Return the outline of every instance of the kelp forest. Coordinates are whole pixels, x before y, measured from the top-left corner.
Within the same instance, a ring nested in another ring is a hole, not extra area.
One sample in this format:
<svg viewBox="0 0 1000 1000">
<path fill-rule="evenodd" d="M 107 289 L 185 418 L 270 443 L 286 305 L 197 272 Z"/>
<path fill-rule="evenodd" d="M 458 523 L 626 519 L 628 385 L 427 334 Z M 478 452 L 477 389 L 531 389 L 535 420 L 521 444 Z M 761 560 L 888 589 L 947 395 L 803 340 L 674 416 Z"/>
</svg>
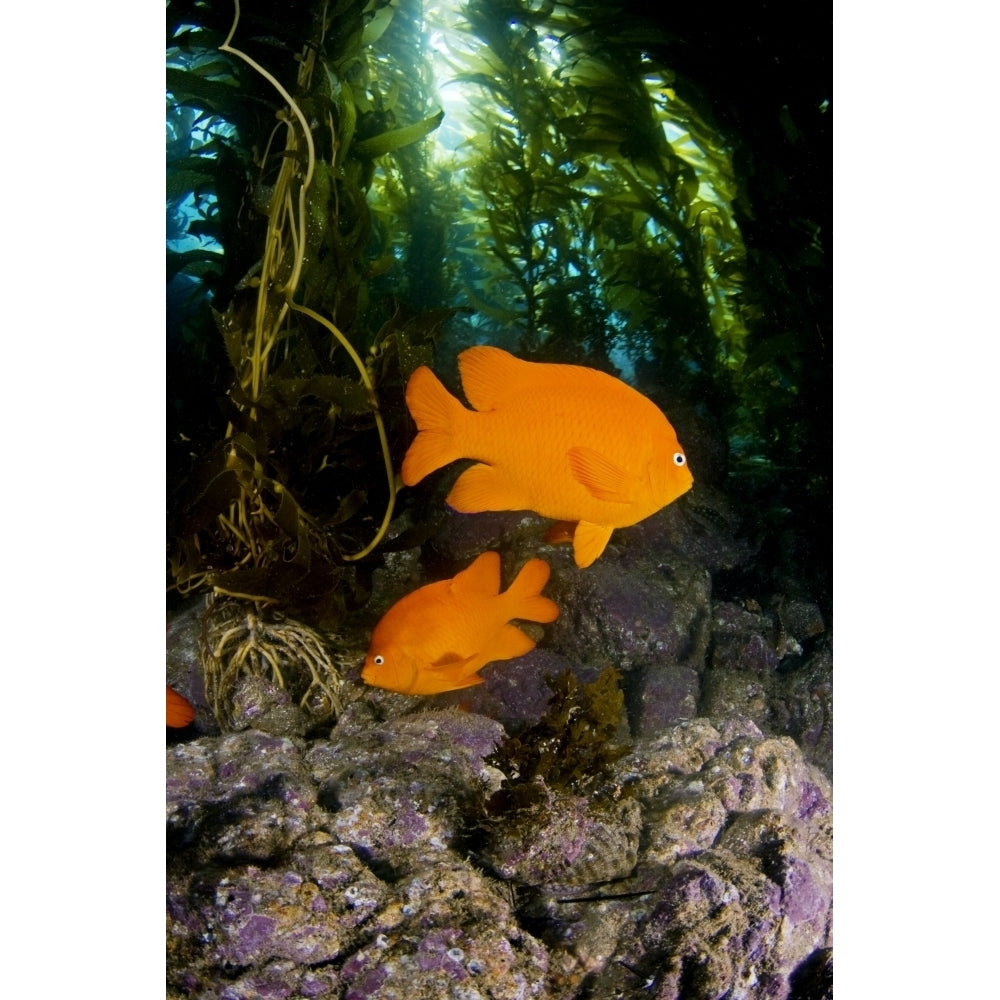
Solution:
<svg viewBox="0 0 1000 1000">
<path fill-rule="evenodd" d="M 275 611 L 304 624 L 294 639 L 309 662 L 309 628 L 331 629 L 365 603 L 387 553 L 419 545 L 434 528 L 435 515 L 422 490 L 401 489 L 397 469 L 414 431 L 403 398 L 407 378 L 424 363 L 450 378 L 457 352 L 475 343 L 494 343 L 528 359 L 582 364 L 620 375 L 663 407 L 688 445 L 697 485 L 685 502 L 690 518 L 717 519 L 713 487 L 736 501 L 760 550 L 752 569 L 766 590 L 806 589 L 829 615 L 831 490 L 830 92 L 827 41 L 796 13 L 696 5 L 685 7 L 585 0 L 169 0 L 166 8 L 167 118 L 168 596 L 172 603 L 199 592 L 216 596 L 216 646 L 236 628 L 226 606 L 252 607 L 262 628 L 280 629 Z M 298 694 L 335 703 L 319 665 Z M 737 589 L 747 581 L 719 575 L 715 587 Z M 259 642 L 239 656 L 268 656 Z"/>
</svg>

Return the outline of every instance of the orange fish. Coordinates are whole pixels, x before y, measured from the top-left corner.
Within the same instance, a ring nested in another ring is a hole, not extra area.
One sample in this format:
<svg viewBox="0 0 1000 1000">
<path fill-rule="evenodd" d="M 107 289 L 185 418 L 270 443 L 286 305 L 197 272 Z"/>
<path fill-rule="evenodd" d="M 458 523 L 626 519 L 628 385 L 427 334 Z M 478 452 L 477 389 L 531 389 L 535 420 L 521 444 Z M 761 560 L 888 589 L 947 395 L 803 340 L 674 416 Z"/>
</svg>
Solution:
<svg viewBox="0 0 1000 1000">
<path fill-rule="evenodd" d="M 528 560 L 506 592 L 500 593 L 500 557 L 496 551 L 487 551 L 453 578 L 424 586 L 398 600 L 375 626 L 361 677 L 367 684 L 407 694 L 434 694 L 481 684 L 484 679 L 477 672 L 488 663 L 521 656 L 536 645 L 522 630 L 508 623 L 514 618 L 547 623 L 558 617 L 558 606 L 541 593 L 551 573 L 548 564 L 540 559 Z"/>
<path fill-rule="evenodd" d="M 185 698 L 167 684 L 166 691 L 166 726 L 176 728 L 183 728 L 192 722 L 195 716 L 195 710 L 186 698 Z"/>
<path fill-rule="evenodd" d="M 544 537 L 544 541 L 548 544 L 556 545 L 570 543 L 573 541 L 576 524 L 570 521 L 555 521 L 547 530 Z"/>
<path fill-rule="evenodd" d="M 576 565 L 588 567 L 601 555 L 614 529 L 637 523 L 678 498 L 694 483 L 684 452 L 668 419 L 649 399 L 620 380 L 599 371 L 579 366 L 524 361 L 496 347 L 474 346 L 460 353 L 458 360 L 464 393 L 474 409 L 470 411 L 448 392 L 427 366 L 416 369 L 407 384 L 406 401 L 419 431 L 402 461 L 402 481 L 410 487 L 437 469 L 464 457 L 479 462 L 459 475 L 446 500 L 456 510 L 467 513 L 494 510 L 531 510 L 545 517 L 577 524 L 572 537 Z"/>
</svg>

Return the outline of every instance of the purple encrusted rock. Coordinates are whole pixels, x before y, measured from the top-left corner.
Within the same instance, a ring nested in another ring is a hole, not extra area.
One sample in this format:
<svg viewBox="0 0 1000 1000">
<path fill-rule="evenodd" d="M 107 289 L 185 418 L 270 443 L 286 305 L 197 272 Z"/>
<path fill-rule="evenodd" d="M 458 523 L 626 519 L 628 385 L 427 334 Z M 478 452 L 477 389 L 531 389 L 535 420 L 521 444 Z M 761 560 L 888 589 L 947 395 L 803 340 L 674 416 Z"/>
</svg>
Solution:
<svg viewBox="0 0 1000 1000">
<path fill-rule="evenodd" d="M 675 555 L 696 563 L 713 573 L 723 569 L 730 570 L 745 563 L 755 555 L 754 545 L 742 534 L 739 515 L 729 500 L 696 472 L 696 482 L 691 492 L 638 524 L 615 534 L 620 536 L 620 545 L 636 551 L 665 553 L 669 558 Z"/>
<path fill-rule="evenodd" d="M 701 677 L 698 671 L 686 664 L 661 663 L 647 666 L 641 676 L 639 704 L 641 735 L 659 734 L 670 724 L 682 718 L 696 717 L 701 687 Z"/>
<path fill-rule="evenodd" d="M 276 959 L 294 964 L 300 975 L 307 968 L 334 961 L 359 940 L 359 927 L 386 902 L 386 887 L 363 867 L 351 851 L 329 844 L 292 853 L 284 866 L 267 870 L 251 865 L 226 869 L 207 869 L 190 879 L 168 877 L 168 910 L 175 949 L 200 953 L 198 967 L 211 969 L 263 968 Z M 324 905 L 318 909 L 314 904 L 317 897 L 323 897 Z"/>
<path fill-rule="evenodd" d="M 699 673 L 704 665 L 710 597 L 710 579 L 703 569 L 680 558 L 666 562 L 651 553 L 634 552 L 604 556 L 585 571 L 554 576 L 547 591 L 560 607 L 560 616 L 547 630 L 546 643 L 570 659 L 584 662 L 607 663 L 626 673 L 637 665 L 687 664 Z"/>
<path fill-rule="evenodd" d="M 792 739 L 765 737 L 749 720 L 734 719 L 716 727 L 701 719 L 679 724 L 654 741 L 639 745 L 620 764 L 632 778 L 634 792 L 643 809 L 644 833 L 636 876 L 621 887 L 650 893 L 632 914 L 639 922 L 636 934 L 620 933 L 615 952 L 601 945 L 602 964 L 590 972 L 594 991 L 633 988 L 622 969 L 630 970 L 648 985 L 648 995 L 670 1000 L 706 1000 L 738 995 L 749 1000 L 786 1000 L 793 975 L 816 951 L 830 947 L 832 902 L 832 836 L 829 782 L 820 770 L 806 762 Z M 593 955 L 587 939 L 576 937 L 576 952 Z M 600 941 L 598 929 L 590 930 L 591 938 Z"/>
<path fill-rule="evenodd" d="M 301 988 L 299 971 L 294 962 L 283 960 L 269 963 L 262 968 L 241 976 L 233 983 L 225 987 L 219 994 L 219 1000 L 285 1000 L 297 994 L 296 985 Z"/>
<path fill-rule="evenodd" d="M 333 741 L 317 743 L 306 756 L 324 801 L 337 804 L 329 826 L 339 839 L 354 846 L 366 856 L 407 872 L 451 847 L 487 773 L 483 758 L 494 750 L 504 731 L 498 724 L 482 716 L 456 711 L 436 711 L 404 716 L 367 729 L 336 729 Z"/>
<path fill-rule="evenodd" d="M 272 679 L 258 676 L 245 676 L 236 681 L 229 695 L 227 709 L 228 730 L 241 731 L 251 728 L 279 736 L 302 737 L 313 722 L 308 716 L 292 699 L 287 691 Z"/>
<path fill-rule="evenodd" d="M 166 683 L 186 697 L 196 709 L 195 720 L 183 732 L 185 736 L 211 734 L 217 734 L 219 729 L 206 698 L 200 649 L 201 621 L 206 606 L 204 596 L 192 600 L 168 619 L 166 633 Z"/>
<path fill-rule="evenodd" d="M 436 533 L 425 554 L 425 561 L 441 571 L 439 578 L 450 576 L 486 550 L 525 550 L 524 560 L 532 554 L 545 554 L 536 552 L 542 544 L 549 521 L 527 512 L 511 511 L 484 511 L 473 515 L 460 513 L 446 506 L 442 513 Z"/>
<path fill-rule="evenodd" d="M 693 1000 L 739 995 L 749 1000 L 786 1000 L 811 969 L 828 970 L 832 900 L 832 795 L 829 782 L 788 737 L 768 737 L 749 718 L 691 719 L 672 724 L 654 739 L 641 739 L 614 766 L 597 800 L 544 788 L 536 803 L 503 816 L 485 816 L 483 803 L 500 776 L 484 762 L 504 734 L 498 722 L 463 711 L 418 711 L 379 720 L 368 701 L 346 709 L 331 738 L 304 743 L 252 731 L 168 747 L 168 995 L 194 997 L 355 998 L 426 997 L 562 998 L 586 989 L 594 995 L 647 996 Z M 526 930 L 544 927 L 544 943 Z"/>
<path fill-rule="evenodd" d="M 499 886 L 464 863 L 453 861 L 417 873 L 398 883 L 395 900 L 374 919 L 368 944 L 354 952 L 344 963 L 340 973 L 346 985 L 345 999 L 388 1000 L 399 997 L 422 998 L 487 996 L 501 1000 L 535 997 L 543 1000 L 547 997 L 548 953 L 542 944 L 518 926 L 509 897 Z"/>
<path fill-rule="evenodd" d="M 641 811 L 637 802 L 630 798 L 611 803 L 592 802 L 586 798 L 549 790 L 540 778 L 535 783 L 544 797 L 537 805 L 516 810 L 489 825 L 487 840 L 481 854 L 483 861 L 503 878 L 527 885 L 578 885 L 626 877 L 636 866 L 641 825 Z"/>
<path fill-rule="evenodd" d="M 802 748 L 804 757 L 831 777 L 833 766 L 833 673 L 832 651 L 828 644 L 821 643 L 820 647 L 793 670 L 778 676 L 771 713 L 775 728 L 793 737 Z"/>
<path fill-rule="evenodd" d="M 763 674 L 773 671 L 777 665 L 779 658 L 772 641 L 775 634 L 775 624 L 769 616 L 748 610 L 740 604 L 721 602 L 713 607 L 712 634 L 713 642 L 712 669 L 740 670 Z"/>
<path fill-rule="evenodd" d="M 309 817 L 317 802 L 317 790 L 303 763 L 300 746 L 293 741 L 252 731 L 218 738 L 211 737 L 167 747 L 167 842 L 186 847 L 196 847 L 201 859 L 221 861 L 236 857 L 265 860 L 297 841 L 309 829 Z"/>
<path fill-rule="evenodd" d="M 572 670 L 581 685 L 592 682 L 599 676 L 600 670 L 594 665 L 580 664 L 544 648 L 536 648 L 525 655 L 509 660 L 490 664 L 482 671 L 483 683 L 474 687 L 438 695 L 434 700 L 438 705 L 457 707 L 495 719 L 509 732 L 516 733 L 537 722 L 544 715 L 552 695 L 552 689 L 546 682 L 546 677 L 557 677 L 567 669 Z"/>
</svg>

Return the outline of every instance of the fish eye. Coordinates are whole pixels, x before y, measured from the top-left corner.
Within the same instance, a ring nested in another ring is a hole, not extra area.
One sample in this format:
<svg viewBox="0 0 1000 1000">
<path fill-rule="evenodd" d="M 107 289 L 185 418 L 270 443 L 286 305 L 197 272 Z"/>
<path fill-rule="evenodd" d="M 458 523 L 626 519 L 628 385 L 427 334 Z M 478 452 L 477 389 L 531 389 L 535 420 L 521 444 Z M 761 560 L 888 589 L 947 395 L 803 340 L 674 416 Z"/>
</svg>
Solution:
<svg viewBox="0 0 1000 1000">
<path fill-rule="evenodd" d="M 683 452 L 676 452 L 673 457 L 673 459 L 675 466 L 680 467 L 684 466 L 686 463 L 686 458 Z"/>
<path fill-rule="evenodd" d="M 373 663 L 378 666 L 384 665 L 384 658 L 380 653 L 373 658 Z"/>
</svg>

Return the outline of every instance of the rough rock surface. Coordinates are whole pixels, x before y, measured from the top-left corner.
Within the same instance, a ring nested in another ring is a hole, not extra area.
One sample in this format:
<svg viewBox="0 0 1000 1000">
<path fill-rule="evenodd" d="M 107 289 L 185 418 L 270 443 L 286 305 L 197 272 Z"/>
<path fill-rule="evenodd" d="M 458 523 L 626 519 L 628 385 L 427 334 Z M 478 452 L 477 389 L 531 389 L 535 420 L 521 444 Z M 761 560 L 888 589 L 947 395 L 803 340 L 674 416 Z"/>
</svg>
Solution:
<svg viewBox="0 0 1000 1000">
<path fill-rule="evenodd" d="M 680 718 L 748 716 L 767 734 L 793 736 L 809 759 L 832 775 L 832 644 L 819 609 L 807 601 L 766 594 L 723 600 L 713 596 L 714 573 L 732 568 L 752 555 L 723 499 L 703 486 L 694 501 L 684 498 L 637 525 L 616 531 L 604 555 L 584 572 L 574 566 L 570 546 L 543 544 L 546 520 L 518 512 L 463 515 L 445 509 L 420 558 L 411 549 L 386 554 L 386 568 L 375 571 L 371 601 L 330 643 L 347 681 L 357 680 L 371 628 L 394 602 L 423 583 L 453 575 L 488 547 L 501 550 L 505 587 L 528 558 L 539 555 L 551 563 L 552 575 L 545 591 L 560 607 L 560 617 L 548 626 L 522 625 L 537 639 L 537 648 L 523 657 L 485 667 L 481 685 L 433 697 L 428 705 L 457 707 L 494 718 L 513 733 L 539 720 L 550 693 L 544 678 L 570 668 L 584 684 L 611 665 L 621 673 L 632 737 L 654 737 Z M 172 620 L 168 630 L 168 681 L 198 706 L 193 732 L 215 733 L 219 730 L 205 706 L 198 670 L 199 602 Z M 243 725 L 294 738 L 308 733 L 304 717 L 281 690 L 255 679 L 239 683 L 233 695 L 233 715 Z"/>
<path fill-rule="evenodd" d="M 425 998 L 625 996 L 786 998 L 830 946 L 831 876 L 830 785 L 788 737 L 767 737 L 748 719 L 682 721 L 655 739 L 641 740 L 619 761 L 605 805 L 554 793 L 541 806 L 503 818 L 503 835 L 489 834 L 481 806 L 503 777 L 484 762 L 504 733 L 497 721 L 455 710 L 405 712 L 379 719 L 380 701 L 361 699 L 350 705 L 328 739 L 297 740 L 249 730 L 226 736 L 206 736 L 168 747 L 167 995 L 217 1000 L 244 998 Z"/>
<path fill-rule="evenodd" d="M 198 715 L 189 729 L 167 733 L 167 997 L 201 1000 L 359 998 L 660 998 L 668 1000 L 823 1000 L 832 995 L 832 641 L 818 608 L 805 599 L 732 591 L 740 573 L 726 577 L 726 596 L 717 593 L 719 577 L 753 556 L 724 500 L 702 489 L 639 525 L 617 531 L 603 556 L 584 572 L 575 567 L 569 547 L 543 544 L 546 522 L 526 514 L 442 515 L 422 548 L 390 552 L 374 575 L 371 601 L 328 644 L 344 678 L 344 709 L 333 726 L 311 726 L 281 689 L 253 678 L 233 689 L 233 732 L 223 734 L 206 708 L 198 663 L 199 604 L 169 622 L 167 681 L 194 702 Z M 547 592 L 561 607 L 557 622 L 532 628 L 539 645 L 525 657 L 486 666 L 482 685 L 423 699 L 362 686 L 358 675 L 371 627 L 396 599 L 423 583 L 452 575 L 488 547 L 501 550 L 505 585 L 529 557 L 541 555 L 553 568 Z M 552 691 L 544 679 L 570 669 L 584 685 L 611 665 L 620 674 L 626 712 L 614 741 L 631 748 L 587 797 L 538 779 L 500 816 L 486 806 L 508 776 L 487 762 L 505 736 L 525 735 L 545 712 Z"/>
<path fill-rule="evenodd" d="M 832 776 L 832 652 L 819 609 L 807 602 L 795 601 L 767 611 L 730 602 L 718 602 L 713 606 L 711 659 L 703 674 L 699 713 L 717 718 L 740 714 L 751 718 L 766 732 L 791 735 L 802 748 L 806 758 Z"/>
<path fill-rule="evenodd" d="M 485 668 L 483 685 L 439 696 L 436 704 L 458 706 L 493 717 L 515 732 L 541 716 L 549 693 L 543 676 L 571 668 L 584 684 L 609 665 L 621 671 L 633 736 L 655 736 L 680 717 L 748 715 L 767 733 L 795 737 L 810 760 L 832 774 L 832 655 L 821 612 L 810 602 L 766 594 L 765 609 L 751 593 L 741 600 L 719 600 L 713 597 L 713 574 L 744 563 L 754 553 L 740 537 L 734 513 L 719 494 L 699 484 L 696 499 L 679 501 L 637 525 L 616 531 L 604 555 L 584 572 L 575 568 L 569 546 L 543 544 L 546 521 L 529 514 L 500 512 L 469 516 L 445 510 L 423 560 L 426 570 L 409 563 L 376 573 L 376 587 L 369 613 L 371 626 L 395 599 L 430 579 L 453 575 L 487 547 L 502 550 L 504 580 L 508 583 L 528 558 L 541 555 L 553 568 L 546 592 L 560 607 L 560 617 L 546 627 L 528 625 L 539 646 L 525 657 Z"/>
</svg>

